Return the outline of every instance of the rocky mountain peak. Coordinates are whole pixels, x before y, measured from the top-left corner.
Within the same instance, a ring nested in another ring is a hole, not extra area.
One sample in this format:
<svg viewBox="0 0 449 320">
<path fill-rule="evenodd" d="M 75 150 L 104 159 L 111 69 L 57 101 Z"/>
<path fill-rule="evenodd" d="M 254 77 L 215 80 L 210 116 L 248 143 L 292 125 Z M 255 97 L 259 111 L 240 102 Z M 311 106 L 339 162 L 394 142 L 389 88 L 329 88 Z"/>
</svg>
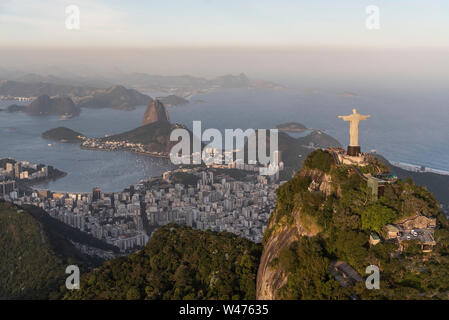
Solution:
<svg viewBox="0 0 449 320">
<path fill-rule="evenodd" d="M 142 120 L 142 125 L 146 125 L 152 123 L 160 121 L 169 121 L 169 118 L 168 113 L 164 105 L 158 100 L 152 100 L 148 105 Z"/>
<path fill-rule="evenodd" d="M 70 97 L 59 97 L 51 98 L 47 95 L 41 95 L 30 104 L 26 110 L 27 113 L 34 115 L 61 115 L 65 114 L 78 115 L 80 112 L 80 108 L 74 104 Z"/>
</svg>

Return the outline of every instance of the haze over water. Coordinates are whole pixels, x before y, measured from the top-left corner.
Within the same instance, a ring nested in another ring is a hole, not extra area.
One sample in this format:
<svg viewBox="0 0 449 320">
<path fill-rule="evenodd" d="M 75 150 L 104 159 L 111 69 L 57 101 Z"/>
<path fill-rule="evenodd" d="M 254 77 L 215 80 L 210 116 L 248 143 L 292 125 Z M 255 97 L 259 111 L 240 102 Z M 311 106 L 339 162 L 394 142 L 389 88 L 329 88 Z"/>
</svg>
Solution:
<svg viewBox="0 0 449 320">
<path fill-rule="evenodd" d="M 355 97 L 341 97 L 338 91 L 324 91 L 317 93 L 306 93 L 299 91 L 230 90 L 209 93 L 194 98 L 205 100 L 204 104 L 193 104 L 183 107 L 169 109 L 171 119 L 191 126 L 193 120 L 202 120 L 203 130 L 210 127 L 219 129 L 232 128 L 272 128 L 280 123 L 294 121 L 299 122 L 309 127 L 325 131 L 346 146 L 349 141 L 349 124 L 336 117 L 352 113 L 352 108 L 357 108 L 358 112 L 364 114 L 371 114 L 371 118 L 361 123 L 359 131 L 361 147 L 364 152 L 375 149 L 391 161 L 420 165 L 449 172 L 449 114 L 446 106 L 449 99 L 449 94 L 444 92 L 428 94 L 381 90 L 377 93 L 359 91 Z"/>
<path fill-rule="evenodd" d="M 409 163 L 449 171 L 449 114 L 444 111 L 449 94 L 443 92 L 428 94 L 381 90 L 374 92 L 359 90 L 354 97 L 342 97 L 337 90 L 324 90 L 313 93 L 290 89 L 278 91 L 253 89 L 229 89 L 193 96 L 192 101 L 202 99 L 203 103 L 191 103 L 185 106 L 168 108 L 171 121 L 182 123 L 191 128 L 193 120 L 202 120 L 202 129 L 215 128 L 222 130 L 228 128 L 271 128 L 280 123 L 294 121 L 302 123 L 308 127 L 323 130 L 340 141 L 345 146 L 349 140 L 349 125 L 336 116 L 349 114 L 354 106 L 361 114 L 372 114 L 371 118 L 360 124 L 360 141 L 363 151 L 374 149 L 392 161 Z M 78 144 L 69 144 L 50 141 L 40 138 L 41 132 L 60 126 L 65 126 L 91 137 L 97 137 L 129 130 L 139 126 L 146 107 L 141 106 L 132 111 L 83 109 L 79 117 L 63 121 L 56 117 L 33 117 L 20 113 L 0 113 L 0 130 L 1 142 L 0 157 L 11 157 L 21 160 L 52 165 L 68 173 L 66 177 L 37 187 L 60 191 L 87 192 L 97 185 L 106 191 L 118 191 L 151 176 L 155 176 L 172 167 L 168 160 L 133 154 L 129 152 L 113 152 L 82 150 Z M 10 105 L 13 101 L 0 101 L 0 108 Z"/>
<path fill-rule="evenodd" d="M 45 131 L 60 126 L 65 126 L 89 136 L 98 137 L 108 134 L 117 133 L 132 129 L 139 125 L 145 108 L 141 107 L 132 112 L 101 109 L 84 109 L 79 117 L 63 121 L 54 116 L 48 117 L 34 117 L 19 113 L 0 113 L 0 131 L 1 143 L 0 158 L 10 157 L 20 160 L 51 165 L 69 174 L 66 177 L 40 185 L 34 187 L 57 191 L 90 192 L 95 185 L 106 191 L 120 191 L 132 184 L 136 184 L 141 179 L 146 179 L 152 176 L 157 176 L 172 167 L 168 160 L 133 154 L 129 152 L 112 152 L 85 150 L 81 149 L 77 143 L 61 143 L 43 139 L 40 135 Z M 13 102 L 0 101 L 0 108 L 8 105 Z"/>
</svg>

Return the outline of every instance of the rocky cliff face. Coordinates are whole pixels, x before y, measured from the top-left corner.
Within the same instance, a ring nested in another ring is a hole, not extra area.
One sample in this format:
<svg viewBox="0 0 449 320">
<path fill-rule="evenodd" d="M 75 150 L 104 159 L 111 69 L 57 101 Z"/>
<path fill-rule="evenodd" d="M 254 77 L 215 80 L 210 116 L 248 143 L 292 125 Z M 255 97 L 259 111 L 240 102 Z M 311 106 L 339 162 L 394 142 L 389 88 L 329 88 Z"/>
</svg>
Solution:
<svg viewBox="0 0 449 320">
<path fill-rule="evenodd" d="M 74 104 L 70 97 L 65 97 L 51 98 L 47 95 L 42 95 L 35 100 L 26 108 L 25 112 L 32 115 L 78 115 L 80 112 L 80 108 Z"/>
<path fill-rule="evenodd" d="M 312 218 L 303 214 L 299 208 L 295 208 L 292 213 L 293 218 L 290 222 L 286 217 L 279 218 L 279 214 L 278 210 L 274 211 L 270 219 L 264 241 L 264 248 L 259 267 L 257 277 L 257 290 L 256 295 L 258 300 L 268 300 L 279 299 L 278 292 L 287 282 L 287 275 L 279 264 L 274 265 L 272 261 L 278 261 L 280 253 L 283 249 L 289 247 L 293 242 L 298 240 L 301 236 L 312 237 L 319 233 L 321 228 Z M 331 194 L 332 190 L 332 180 L 330 175 L 317 170 L 302 170 L 299 174 L 299 176 L 310 178 L 310 184 L 308 188 L 310 192 L 320 191 L 327 196 Z"/>
<path fill-rule="evenodd" d="M 142 120 L 142 126 L 152 123 L 160 121 L 169 121 L 169 117 L 167 111 L 162 103 L 158 100 L 154 100 L 148 104 L 147 108 Z"/>
<path fill-rule="evenodd" d="M 276 299 L 276 292 L 283 286 L 284 286 L 287 280 L 287 276 L 281 268 L 277 267 L 271 267 L 270 262 L 279 259 L 279 253 L 284 247 L 288 247 L 293 241 L 297 240 L 297 234 L 298 230 L 284 226 L 276 231 L 264 245 L 264 249 L 259 266 L 257 277 L 256 298 L 259 300 L 272 300 Z M 273 228 L 272 223 L 268 227 Z"/>
</svg>

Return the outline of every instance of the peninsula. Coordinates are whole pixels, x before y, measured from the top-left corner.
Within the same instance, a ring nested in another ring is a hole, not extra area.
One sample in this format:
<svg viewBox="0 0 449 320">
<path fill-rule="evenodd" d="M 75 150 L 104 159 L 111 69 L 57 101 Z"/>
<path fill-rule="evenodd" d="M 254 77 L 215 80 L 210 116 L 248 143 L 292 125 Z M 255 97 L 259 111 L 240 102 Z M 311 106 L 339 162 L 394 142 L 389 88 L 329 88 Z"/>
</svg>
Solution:
<svg viewBox="0 0 449 320">
<path fill-rule="evenodd" d="M 82 141 L 81 148 L 88 149 L 111 151 L 125 150 L 137 153 L 160 157 L 168 157 L 171 149 L 177 142 L 175 141 L 170 141 L 170 135 L 172 131 L 177 128 L 187 128 L 179 124 L 170 124 L 169 117 L 165 107 L 159 100 L 153 100 L 148 105 L 145 113 L 142 119 L 142 125 L 132 130 L 106 137 L 100 138 L 87 138 Z"/>
<path fill-rule="evenodd" d="M 52 140 L 65 143 L 74 143 L 83 141 L 86 137 L 84 135 L 69 128 L 63 127 L 56 127 L 58 128 L 51 129 L 47 131 L 43 132 L 41 136 L 45 139 Z"/>
<path fill-rule="evenodd" d="M 189 100 L 186 99 L 182 97 L 175 95 L 168 95 L 170 96 L 156 98 L 165 105 L 164 106 L 168 107 L 177 106 L 181 106 L 185 105 L 189 103 Z"/>
</svg>

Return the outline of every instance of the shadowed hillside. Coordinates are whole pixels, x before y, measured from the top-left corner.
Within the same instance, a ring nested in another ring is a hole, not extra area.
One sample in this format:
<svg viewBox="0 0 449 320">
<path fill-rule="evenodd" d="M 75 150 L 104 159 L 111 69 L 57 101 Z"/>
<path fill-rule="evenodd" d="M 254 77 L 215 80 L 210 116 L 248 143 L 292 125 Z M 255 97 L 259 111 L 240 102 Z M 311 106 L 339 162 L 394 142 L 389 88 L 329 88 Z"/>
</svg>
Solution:
<svg viewBox="0 0 449 320">
<path fill-rule="evenodd" d="M 48 299 L 59 297 L 59 287 L 64 285 L 66 277 L 65 270 L 68 265 L 76 264 L 83 270 L 102 262 L 98 259 L 93 259 L 80 253 L 69 240 L 96 245 L 105 248 L 109 246 L 98 243 L 99 241 L 50 217 L 39 208 L 29 206 L 21 207 L 5 202 L 0 202 L 0 258 L 0 297 L 7 299 Z"/>
<path fill-rule="evenodd" d="M 172 224 L 160 228 L 154 233 L 150 241 L 145 248 L 125 258 L 120 258 L 106 262 L 102 267 L 82 277 L 80 291 L 66 293 L 66 299 L 205 299 L 255 299 L 255 280 L 260 254 L 260 246 L 250 241 L 228 233 L 219 233 L 208 231 L 201 231 Z"/>
</svg>

